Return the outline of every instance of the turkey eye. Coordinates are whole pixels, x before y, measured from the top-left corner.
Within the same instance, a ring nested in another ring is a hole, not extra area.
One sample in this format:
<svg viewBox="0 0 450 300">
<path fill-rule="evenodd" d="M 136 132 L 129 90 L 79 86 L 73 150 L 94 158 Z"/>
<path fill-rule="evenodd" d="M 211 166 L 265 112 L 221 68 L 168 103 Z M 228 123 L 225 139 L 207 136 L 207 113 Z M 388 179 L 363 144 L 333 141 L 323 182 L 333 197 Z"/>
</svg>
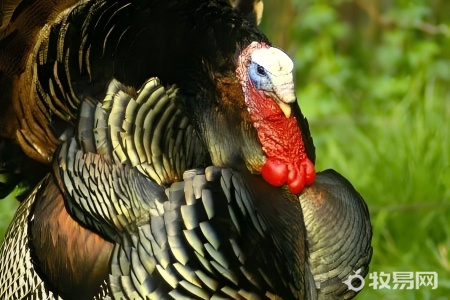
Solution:
<svg viewBox="0 0 450 300">
<path fill-rule="evenodd" d="M 257 70 L 258 74 L 262 76 L 266 75 L 266 71 L 265 71 L 264 67 L 260 66 L 257 66 Z"/>
</svg>

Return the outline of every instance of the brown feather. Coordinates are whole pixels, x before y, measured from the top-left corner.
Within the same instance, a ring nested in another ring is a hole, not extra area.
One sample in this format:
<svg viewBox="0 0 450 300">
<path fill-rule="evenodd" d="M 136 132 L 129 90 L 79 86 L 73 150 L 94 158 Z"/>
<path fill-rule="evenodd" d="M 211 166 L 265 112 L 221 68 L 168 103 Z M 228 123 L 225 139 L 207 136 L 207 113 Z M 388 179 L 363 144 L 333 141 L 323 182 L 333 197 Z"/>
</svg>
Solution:
<svg viewBox="0 0 450 300">
<path fill-rule="evenodd" d="M 68 214 L 64 205 L 63 197 L 51 177 L 44 182 L 42 189 L 38 192 L 33 211 L 31 215 L 30 232 L 31 247 L 37 269 L 42 278 L 46 278 L 48 283 L 58 293 L 65 296 L 65 299 L 89 299 L 99 293 L 99 289 L 103 281 L 107 279 L 109 271 L 109 261 L 113 245 L 91 231 L 81 226 Z"/>
<path fill-rule="evenodd" d="M 0 26 L 0 71 L 10 75 L 17 74 L 23 71 L 25 67 L 29 53 L 33 47 L 38 36 L 38 32 L 46 23 L 50 22 L 63 10 L 80 1 L 77 0 L 10 0 L 8 1 L 4 0 L 0 2 L 0 8 L 3 15 Z"/>
</svg>

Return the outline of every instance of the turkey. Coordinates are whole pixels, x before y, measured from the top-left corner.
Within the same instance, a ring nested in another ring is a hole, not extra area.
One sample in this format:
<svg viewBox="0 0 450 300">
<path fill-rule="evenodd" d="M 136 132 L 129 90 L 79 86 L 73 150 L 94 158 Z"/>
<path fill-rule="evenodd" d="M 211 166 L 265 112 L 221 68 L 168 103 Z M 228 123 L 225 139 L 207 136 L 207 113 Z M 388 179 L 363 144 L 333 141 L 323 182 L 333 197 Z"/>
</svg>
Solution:
<svg viewBox="0 0 450 300">
<path fill-rule="evenodd" d="M 347 181 L 331 170 L 319 173 L 316 182 L 301 194 L 300 200 L 286 189 L 274 189 L 258 176 L 242 171 L 212 167 L 185 172 L 184 182 L 175 183 L 165 190 L 136 166 L 125 163 L 118 154 L 127 151 L 123 146 L 109 152 L 101 149 L 113 149 L 113 139 L 101 133 L 106 123 L 118 126 L 109 131 L 113 136 L 118 128 L 131 128 L 122 136 L 125 140 L 141 132 L 124 125 L 135 119 L 126 119 L 125 114 L 131 106 L 140 108 L 134 115 L 138 118 L 140 109 L 147 110 L 151 103 L 160 103 L 163 98 L 170 98 L 174 91 L 170 88 L 166 94 L 157 80 L 150 80 L 140 91 L 136 100 L 125 93 L 118 82 L 112 82 L 103 103 L 95 105 L 89 101 L 82 103 L 80 113 L 88 122 L 80 120 L 76 135 L 80 142 L 73 138 L 59 149 L 54 167 L 58 183 L 74 207 L 68 209 L 79 219 L 106 236 L 109 241 L 95 239 L 95 235 L 85 233 L 92 256 L 85 253 L 81 256 L 89 262 L 77 262 L 78 273 L 84 263 L 89 272 L 92 265 L 106 265 L 112 252 L 109 284 L 113 297 L 137 299 L 147 294 L 162 300 L 166 294 L 176 299 L 185 296 L 203 298 L 218 296 L 227 298 L 278 297 L 285 299 L 315 299 L 313 284 L 320 285 L 319 298 L 351 296 L 354 292 L 348 291 L 342 283 L 342 276 L 330 277 L 329 272 L 338 274 L 349 265 L 365 267 L 370 251 L 370 225 L 367 218 L 357 218 L 368 213 L 365 204 Z M 40 244 L 34 244 L 36 260 L 32 266 L 48 271 L 49 281 L 60 288 L 58 294 L 75 299 L 103 293 L 93 288 L 101 286 L 102 276 L 98 278 L 97 285 L 83 285 L 91 294 L 80 294 L 75 285 L 69 290 L 66 279 L 74 270 L 63 268 L 65 260 L 75 261 L 79 254 L 73 251 L 81 246 L 64 248 L 64 242 L 59 245 L 58 255 L 49 257 L 46 252 L 53 240 L 61 240 L 67 233 L 60 229 L 69 227 L 55 225 L 47 219 L 61 219 L 60 210 L 64 203 L 55 182 L 47 178 L 39 188 L 38 201 L 34 206 L 34 214 L 47 216 L 31 221 L 28 229 Z M 297 285 L 297 294 L 292 292 L 285 282 L 278 281 L 281 274 L 289 273 L 283 280 L 293 280 L 289 285 Z M 306 253 L 297 250 L 306 248 L 305 239 L 309 242 L 310 267 L 304 262 Z M 179 118 L 175 112 L 169 121 L 184 123 L 187 119 Z M 324 257 L 323 252 L 327 247 L 336 251 Z M 354 251 L 353 243 L 358 244 L 363 250 Z M 102 269 L 104 278 L 108 278 L 108 270 Z M 304 223 L 310 235 L 305 237 Z M 310 296 L 305 295 L 304 287 L 311 292 Z M 167 282 L 165 286 L 160 284 L 161 278 Z M 305 213 L 305 221 L 300 212 L 302 208 Z M 135 273 L 142 277 L 132 280 Z M 26 249 L 25 244 L 15 249 Z M 328 227 L 336 231 L 322 230 Z M 330 234 L 339 236 L 330 239 Z M 303 269 L 304 274 L 295 274 Z M 100 219 L 99 223 L 88 223 Z M 34 274 L 28 270 L 26 276 Z M 24 239 L 6 239 L 13 241 Z"/>
<path fill-rule="evenodd" d="M 30 158 L 46 163 L 53 161 L 53 167 L 21 206 L 2 247 L 0 297 L 13 300 L 31 295 L 43 299 L 61 297 L 69 299 L 110 298 L 226 298 L 313 299 L 348 298 L 354 295 L 342 282 L 352 271 L 361 268 L 365 275 L 371 255 L 371 230 L 366 204 L 350 184 L 335 171 L 314 172 L 314 148 L 307 123 L 295 101 L 292 77 L 292 63 L 284 53 L 270 46 L 266 38 L 225 1 L 89 1 L 84 1 L 60 13 L 53 22 L 44 26 L 22 73 L 10 83 L 18 122 L 6 123 L 18 132 L 17 140 Z M 17 90 L 18 85 L 29 89 Z"/>
</svg>

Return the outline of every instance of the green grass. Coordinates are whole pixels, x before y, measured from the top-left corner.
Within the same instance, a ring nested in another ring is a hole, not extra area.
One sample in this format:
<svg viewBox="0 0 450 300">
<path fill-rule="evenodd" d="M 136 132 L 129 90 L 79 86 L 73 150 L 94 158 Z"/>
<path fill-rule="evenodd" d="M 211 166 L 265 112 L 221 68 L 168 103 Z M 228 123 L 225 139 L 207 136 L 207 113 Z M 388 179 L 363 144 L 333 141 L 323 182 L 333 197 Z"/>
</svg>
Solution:
<svg viewBox="0 0 450 300">
<path fill-rule="evenodd" d="M 350 180 L 365 199 L 369 207 L 373 229 L 373 244 L 374 252 L 370 272 L 397 272 L 436 271 L 439 275 L 439 287 L 436 291 L 423 287 L 418 290 L 374 290 L 369 287 L 362 291 L 360 298 L 365 299 L 447 299 L 450 295 L 450 134 L 450 94 L 441 89 L 430 90 L 434 83 L 430 80 L 421 83 L 412 82 L 406 94 L 389 109 L 374 102 L 369 101 L 362 105 L 355 117 L 353 110 L 342 105 L 331 109 L 335 101 L 346 101 L 333 99 L 311 100 L 309 88 L 299 92 L 304 112 L 309 118 L 312 131 L 316 144 L 318 169 L 334 168 Z M 425 84 L 423 92 L 417 91 L 417 84 Z"/>
<path fill-rule="evenodd" d="M 4 236 L 7 229 L 12 218 L 13 218 L 16 208 L 17 210 L 18 204 L 19 202 L 14 199 L 10 196 L 11 197 L 1 200 L 0 201 L 0 241 L 3 241 Z"/>
<path fill-rule="evenodd" d="M 349 27 L 347 23 L 339 21 L 335 11 L 326 6 L 310 7 L 304 14 L 320 14 L 325 20 L 316 36 L 303 29 L 296 33 L 301 39 L 300 46 L 293 51 L 298 68 L 297 72 L 300 83 L 298 87 L 298 98 L 304 113 L 310 121 L 311 130 L 316 144 L 318 169 L 334 168 L 349 179 L 363 196 L 369 207 L 373 228 L 373 256 L 370 271 L 380 273 L 434 271 L 439 274 L 439 287 L 435 291 L 426 286 L 416 290 L 376 290 L 366 285 L 359 298 L 364 299 L 450 299 L 450 73 L 449 47 L 445 47 L 448 38 L 440 36 L 428 36 L 409 28 L 381 28 L 379 37 L 370 37 Z M 309 20 L 305 15 L 300 24 L 303 28 L 308 25 Z M 346 48 L 339 48 L 341 44 L 346 44 Z"/>
<path fill-rule="evenodd" d="M 299 103 L 309 120 L 317 151 L 317 166 L 319 170 L 333 168 L 350 180 L 366 201 L 369 207 L 373 229 L 373 245 L 374 253 L 369 272 L 401 272 L 436 271 L 439 276 L 439 287 L 435 291 L 428 287 L 411 290 L 376 290 L 367 286 L 371 279 L 366 278 L 366 287 L 360 294 L 360 299 L 450 299 L 450 57 L 449 35 L 422 32 L 415 27 L 420 22 L 438 22 L 441 12 L 438 7 L 428 7 L 425 1 L 397 2 L 381 1 L 386 8 L 377 12 L 385 17 L 393 15 L 402 26 L 374 24 L 357 8 L 351 6 L 354 1 L 346 1 L 345 15 L 339 1 L 322 1 L 318 4 L 304 5 L 293 21 L 292 40 L 288 45 L 289 53 L 294 57 L 297 69 Z M 440 28 L 450 28 L 444 24 Z"/>
</svg>

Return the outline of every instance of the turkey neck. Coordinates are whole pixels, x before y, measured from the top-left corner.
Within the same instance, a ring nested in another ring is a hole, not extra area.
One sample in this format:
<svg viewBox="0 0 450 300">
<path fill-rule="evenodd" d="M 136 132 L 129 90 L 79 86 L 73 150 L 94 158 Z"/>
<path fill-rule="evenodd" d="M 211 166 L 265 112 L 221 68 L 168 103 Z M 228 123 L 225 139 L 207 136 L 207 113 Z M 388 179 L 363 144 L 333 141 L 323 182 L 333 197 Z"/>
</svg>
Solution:
<svg viewBox="0 0 450 300">
<path fill-rule="evenodd" d="M 193 97 L 181 96 L 181 102 L 184 109 L 194 125 L 209 154 L 214 165 L 231 167 L 237 170 L 241 170 L 247 168 L 253 171 L 251 166 L 255 164 L 262 164 L 265 159 L 255 130 L 249 117 L 243 96 L 241 86 L 238 81 L 233 75 L 225 76 L 218 74 L 214 74 L 214 76 L 200 88 L 200 92 Z M 180 87 L 180 92 L 184 91 Z"/>
</svg>

